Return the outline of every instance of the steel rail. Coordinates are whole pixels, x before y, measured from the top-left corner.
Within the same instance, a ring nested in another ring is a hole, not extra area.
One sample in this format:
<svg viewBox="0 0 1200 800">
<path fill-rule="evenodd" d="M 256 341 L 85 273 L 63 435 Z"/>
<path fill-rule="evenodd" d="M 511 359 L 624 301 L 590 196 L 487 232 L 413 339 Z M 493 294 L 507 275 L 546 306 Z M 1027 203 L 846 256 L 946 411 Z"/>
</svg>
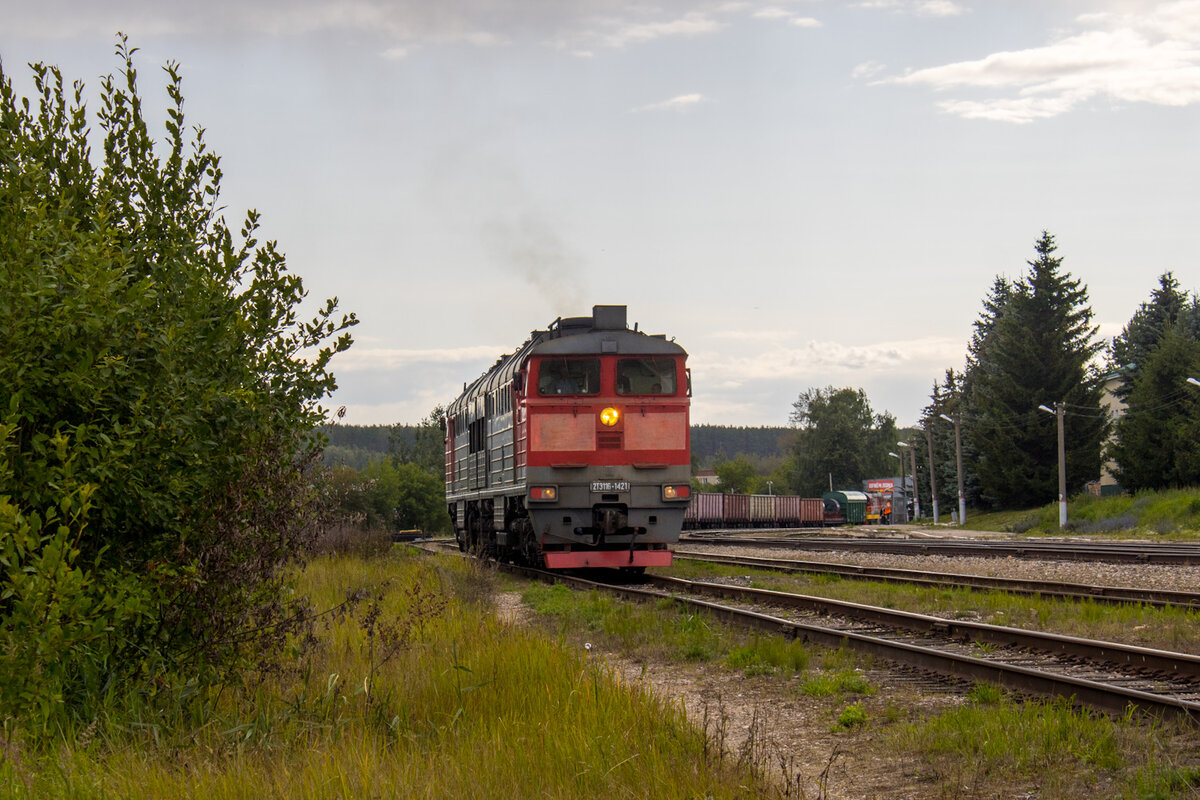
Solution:
<svg viewBox="0 0 1200 800">
<path fill-rule="evenodd" d="M 1092 601 L 1110 604 L 1138 603 L 1150 606 L 1200 609 L 1200 593 L 1169 590 L 1106 586 L 952 573 L 938 573 L 907 569 L 876 567 L 838 563 L 725 555 L 675 550 L 675 559 L 754 567 L 792 573 L 804 573 L 834 575 L 847 578 L 940 587 L 957 587 L 999 590 L 1014 594 Z"/>
<path fill-rule="evenodd" d="M 1075 705 L 1091 707 L 1115 714 L 1124 713 L 1131 704 L 1152 713 L 1178 715 L 1200 721 L 1200 702 L 1140 690 L 932 648 L 851 631 L 839 630 L 670 593 L 666 596 L 688 608 L 705 611 L 722 620 L 830 648 L 846 647 L 884 659 L 953 677 L 985 681 L 1027 693 L 1069 698 Z M 509 565 L 500 565 L 507 571 L 544 581 L 566 583 L 581 589 L 601 591 L 639 602 L 657 602 L 665 596 L 662 592 L 632 586 L 601 583 L 574 576 Z M 697 589 L 696 583 L 666 578 L 676 588 Z"/>
<path fill-rule="evenodd" d="M 967 555 L 983 557 L 1016 557 L 1038 559 L 1109 561 L 1113 562 L 1196 565 L 1200 564 L 1200 545 L 1166 545 L 1158 543 L 1037 542 L 1033 541 L 961 540 L 942 540 L 830 536 L 790 538 L 756 536 L 698 535 L 693 533 L 681 536 L 680 544 L 742 545 L 772 546 L 813 550 L 840 550 L 897 554 L 938 555 Z"/>
<path fill-rule="evenodd" d="M 937 634 L 960 640 L 1015 646 L 1082 659 L 1150 670 L 1176 678 L 1200 682 L 1200 656 L 1011 627 L 957 620 L 807 595 L 652 575 L 649 579 L 652 584 L 674 591 L 687 591 L 730 599 L 743 600 L 805 610 L 828 615 L 841 615 L 890 627 Z"/>
</svg>

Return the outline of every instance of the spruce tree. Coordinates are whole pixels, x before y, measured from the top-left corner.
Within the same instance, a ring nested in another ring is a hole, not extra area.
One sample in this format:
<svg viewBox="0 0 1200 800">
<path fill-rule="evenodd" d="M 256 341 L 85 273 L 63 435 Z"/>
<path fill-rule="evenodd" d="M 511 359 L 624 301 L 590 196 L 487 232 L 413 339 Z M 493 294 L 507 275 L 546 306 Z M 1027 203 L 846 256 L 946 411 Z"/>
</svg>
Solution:
<svg viewBox="0 0 1200 800">
<path fill-rule="evenodd" d="M 1177 325 L 1166 329 L 1156 346 L 1148 355 L 1128 393 L 1126 413 L 1116 422 L 1114 438 L 1108 449 L 1109 456 L 1118 463 L 1115 475 L 1123 488 L 1132 491 L 1144 489 L 1177 488 L 1200 485 L 1200 452 L 1195 444 L 1200 438 L 1200 391 L 1186 383 L 1187 378 L 1200 374 L 1200 345 Z"/>
<path fill-rule="evenodd" d="M 1159 287 L 1153 291 L 1149 302 L 1143 302 L 1120 334 L 1113 339 L 1109 348 L 1109 371 L 1121 371 L 1127 381 L 1117 392 L 1120 397 L 1127 397 L 1141 368 L 1156 349 L 1167 331 L 1181 325 L 1180 333 L 1195 338 L 1192 332 L 1195 327 L 1195 303 L 1189 299 L 1188 292 L 1179 292 L 1179 282 L 1169 270 L 1159 277 Z"/>
<path fill-rule="evenodd" d="M 964 435 L 975 452 L 974 466 L 985 501 L 1000 507 L 1026 507 L 1049 502 L 1057 496 L 1057 441 L 1054 418 L 1039 411 L 1038 406 L 1065 403 L 1066 452 L 1068 492 L 1075 492 L 1099 475 L 1101 442 L 1106 430 L 1098 383 L 1088 373 L 1088 363 L 1099 350 L 1086 288 L 1062 270 L 1053 235 L 1045 231 L 1035 245 L 1036 258 L 1028 262 L 1028 273 L 1006 290 L 999 278 L 977 328 L 965 383 L 963 418 Z"/>
</svg>

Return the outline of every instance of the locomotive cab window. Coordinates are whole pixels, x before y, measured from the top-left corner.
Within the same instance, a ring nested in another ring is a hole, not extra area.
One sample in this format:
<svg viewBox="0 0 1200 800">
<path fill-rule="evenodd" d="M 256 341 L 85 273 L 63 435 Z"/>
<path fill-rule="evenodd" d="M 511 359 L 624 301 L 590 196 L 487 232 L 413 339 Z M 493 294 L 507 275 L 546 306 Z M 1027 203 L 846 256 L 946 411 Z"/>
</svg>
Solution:
<svg viewBox="0 0 1200 800">
<path fill-rule="evenodd" d="M 542 360 L 539 369 L 538 394 L 542 396 L 569 395 L 585 395 L 598 394 L 600 389 L 600 359 L 590 358 L 575 359 L 555 358 Z"/>
<path fill-rule="evenodd" d="M 676 361 L 672 357 L 647 357 L 618 359 L 616 373 L 616 392 L 621 395 L 675 395 L 677 390 Z"/>
</svg>

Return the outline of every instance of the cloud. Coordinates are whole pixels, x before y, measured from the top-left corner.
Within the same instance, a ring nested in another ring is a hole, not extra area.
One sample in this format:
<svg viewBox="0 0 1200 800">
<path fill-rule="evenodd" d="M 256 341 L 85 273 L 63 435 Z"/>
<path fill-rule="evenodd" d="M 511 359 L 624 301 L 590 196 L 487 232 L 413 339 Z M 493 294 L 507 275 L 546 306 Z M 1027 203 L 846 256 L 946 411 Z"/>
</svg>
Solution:
<svg viewBox="0 0 1200 800">
<path fill-rule="evenodd" d="M 966 13 L 966 9 L 961 5 L 950 0 L 863 0 L 852 5 L 855 7 L 873 10 L 883 10 L 912 15 L 942 17 L 958 16 Z"/>
<path fill-rule="evenodd" d="M 430 349 L 364 348 L 360 342 L 344 353 L 338 355 L 334 367 L 335 373 L 365 370 L 391 370 L 426 365 L 460 364 L 493 360 L 502 353 L 503 347 L 491 345 L 478 345 L 454 348 Z"/>
<path fill-rule="evenodd" d="M 336 35 L 357 40 L 375 39 L 374 51 L 387 59 L 402 58 L 420 47 L 451 44 L 491 47 L 519 44 L 541 44 L 581 57 L 592 57 L 599 49 L 618 49 L 670 39 L 710 36 L 724 29 L 737 17 L 754 17 L 783 24 L 815 27 L 821 24 L 815 19 L 795 16 L 779 2 L 766 7 L 750 2 L 722 2 L 711 0 L 660 0 L 652 5 L 630 0 L 576 0 L 570 3 L 548 3 L 543 0 L 345 0 L 333 4 L 324 0 L 211 0 L 203 5 L 156 2 L 152 0 L 112 0 L 102 3 L 79 0 L 44 0 L 38 3 L 16 4 L 5 12 L 5 33 L 48 39 L 66 39 L 89 35 L 111 37 L 116 30 L 124 30 L 135 42 L 158 35 L 244 37 L 263 35 L 281 38 Z"/>
<path fill-rule="evenodd" d="M 850 75 L 856 79 L 863 79 L 873 77 L 886 69 L 885 65 L 872 61 L 868 61 L 855 66 Z"/>
<path fill-rule="evenodd" d="M 770 20 L 789 19 L 792 17 L 792 12 L 776 6 L 771 6 L 760 9 L 751 15 L 757 19 L 766 19 Z"/>
<path fill-rule="evenodd" d="M 611 32 L 603 37 L 604 44 L 610 47 L 623 47 L 630 44 L 649 42 L 658 39 L 684 36 L 691 37 L 714 32 L 721 28 L 722 24 L 712 16 L 701 12 L 694 12 L 674 19 L 644 22 L 636 22 L 619 25 Z"/>
<path fill-rule="evenodd" d="M 631 113 L 636 113 L 650 111 L 687 111 L 703 103 L 712 102 L 701 94 L 692 93 L 677 96 L 668 100 L 641 106 L 631 109 Z"/>
<path fill-rule="evenodd" d="M 937 91 L 970 90 L 1001 95 L 981 98 L 957 98 L 937 104 L 944 112 L 968 118 L 996 120 L 1021 124 L 1066 113 L 1100 97 L 1120 103 L 1145 103 L 1169 106 L 1182 106 L 1200 102 L 1200 0 L 1185 0 L 1160 5 L 1150 13 L 1137 15 L 1093 14 L 1078 18 L 1078 24 L 1092 29 L 1071 32 L 1042 47 L 994 53 L 983 58 L 909 71 L 903 75 L 880 80 L 879 84 L 926 86 Z"/>
<path fill-rule="evenodd" d="M 690 365 L 695 373 L 713 384 L 735 386 L 748 381 L 771 380 L 824 383 L 855 376 L 897 374 L 926 372 L 936 377 L 948 365 L 958 364 L 963 359 L 963 345 L 961 341 L 935 337 L 858 345 L 819 340 L 794 342 L 794 334 L 786 331 L 759 330 L 744 332 L 733 331 L 713 333 L 710 338 L 730 343 L 731 346 L 707 348 L 701 356 L 694 350 Z"/>
<path fill-rule="evenodd" d="M 962 15 L 966 11 L 963 7 L 949 0 L 927 0 L 923 2 L 914 3 L 914 12 L 919 15 L 926 16 L 946 17 Z"/>
</svg>

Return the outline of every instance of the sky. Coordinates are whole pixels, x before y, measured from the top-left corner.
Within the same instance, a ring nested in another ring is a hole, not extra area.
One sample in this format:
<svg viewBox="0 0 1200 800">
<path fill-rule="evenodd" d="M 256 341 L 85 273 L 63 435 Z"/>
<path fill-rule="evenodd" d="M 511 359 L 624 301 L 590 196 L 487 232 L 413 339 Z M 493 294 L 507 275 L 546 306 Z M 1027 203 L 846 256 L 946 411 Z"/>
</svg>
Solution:
<svg viewBox="0 0 1200 800">
<path fill-rule="evenodd" d="M 557 316 L 588 316 L 593 304 L 625 304 L 641 330 L 672 336 L 689 351 L 693 424 L 785 425 L 797 395 L 811 387 L 862 387 L 874 409 L 913 425 L 948 368 L 961 369 L 972 325 L 996 276 L 1021 277 L 1043 229 L 1055 235 L 1064 269 L 1087 286 L 1099 338 L 1116 336 L 1169 269 L 1187 291 L 1200 287 L 1200 0 L 781 0 L 757 2 L 488 0 L 211 0 L 201 3 L 172 0 L 0 0 L 0 61 L 22 95 L 33 91 L 24 63 L 43 60 L 86 84 L 93 99 L 101 77 L 120 69 L 113 47 L 119 31 L 136 47 L 141 92 L 150 107 L 165 107 L 164 63 L 179 63 L 189 120 L 222 158 L 224 214 L 235 231 L 250 207 L 308 287 L 313 310 L 328 296 L 359 317 L 354 346 L 332 362 L 340 387 L 326 406 L 346 406 L 346 424 L 415 423 Z"/>
</svg>

